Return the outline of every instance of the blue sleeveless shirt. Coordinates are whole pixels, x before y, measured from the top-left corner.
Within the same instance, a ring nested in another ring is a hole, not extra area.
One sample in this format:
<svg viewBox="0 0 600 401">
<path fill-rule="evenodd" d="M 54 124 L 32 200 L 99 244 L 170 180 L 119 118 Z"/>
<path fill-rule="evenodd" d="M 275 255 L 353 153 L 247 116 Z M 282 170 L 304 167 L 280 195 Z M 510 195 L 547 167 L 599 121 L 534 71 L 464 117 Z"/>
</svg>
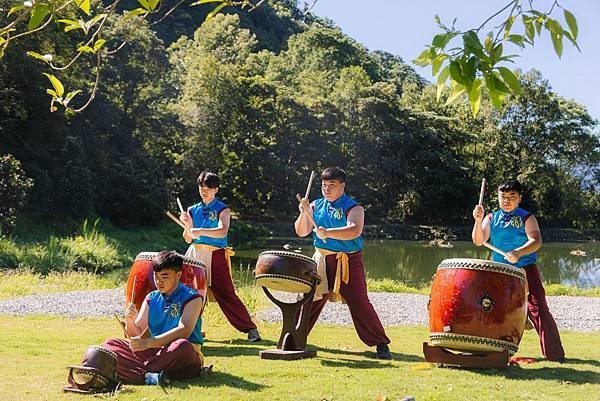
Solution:
<svg viewBox="0 0 600 401">
<path fill-rule="evenodd" d="M 149 308 L 148 317 L 148 324 L 151 335 L 154 337 L 164 333 L 178 326 L 184 309 L 187 303 L 193 300 L 202 297 L 194 290 L 180 283 L 170 296 L 164 296 L 157 290 L 149 293 L 146 299 Z M 204 344 L 204 339 L 201 333 L 202 317 L 199 317 L 193 330 L 188 340 L 193 343 Z"/>
<path fill-rule="evenodd" d="M 357 202 L 345 194 L 332 203 L 323 198 L 317 199 L 312 203 L 313 209 L 313 216 L 316 224 L 325 228 L 337 228 L 347 226 L 347 217 L 350 210 L 354 207 L 359 205 Z M 354 252 L 362 249 L 363 241 L 362 236 L 349 240 L 340 240 L 331 238 L 327 238 L 325 242 L 317 237 L 316 233 L 312 232 L 313 241 L 314 247 L 325 249 L 336 252 Z"/>
<path fill-rule="evenodd" d="M 507 213 L 500 209 L 492 214 L 490 220 L 490 243 L 506 253 L 525 244 L 528 240 L 525 230 L 525 222 L 533 214 L 520 208 L 517 208 L 509 213 Z M 523 256 L 515 263 L 510 263 L 500 254 L 493 252 L 493 261 L 509 264 L 518 267 L 524 267 L 533 264 L 537 261 L 537 254 L 536 252 Z"/>
<path fill-rule="evenodd" d="M 222 211 L 228 207 L 228 206 L 216 198 L 207 205 L 201 202 L 194 205 L 189 208 L 189 212 L 192 218 L 194 228 L 217 228 L 219 223 L 219 216 Z M 225 248 L 227 245 L 227 234 L 223 238 L 214 238 L 206 236 L 201 236 L 193 240 L 193 244 L 205 244 L 221 248 Z"/>
</svg>

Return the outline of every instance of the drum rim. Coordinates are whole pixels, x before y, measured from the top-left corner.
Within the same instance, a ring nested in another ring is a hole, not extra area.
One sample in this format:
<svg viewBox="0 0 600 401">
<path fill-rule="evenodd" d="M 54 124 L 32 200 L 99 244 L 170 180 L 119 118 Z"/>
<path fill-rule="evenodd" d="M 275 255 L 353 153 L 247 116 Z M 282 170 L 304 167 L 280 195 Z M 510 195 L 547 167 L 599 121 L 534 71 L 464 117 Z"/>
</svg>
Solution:
<svg viewBox="0 0 600 401">
<path fill-rule="evenodd" d="M 205 269 L 206 269 L 206 265 L 204 263 L 197 259 L 188 256 L 182 255 L 181 255 L 185 264 L 191 265 Z M 142 260 L 153 260 L 154 258 L 159 252 L 141 252 L 136 256 L 135 261 Z"/>
<path fill-rule="evenodd" d="M 282 280 L 295 282 L 306 285 L 309 289 L 312 288 L 312 283 L 302 279 L 285 275 L 275 274 L 265 273 L 267 274 L 262 274 L 256 275 L 255 281 L 257 281 L 257 283 L 260 279 L 267 278 L 281 278 Z M 267 287 L 265 288 L 269 288 L 271 287 Z"/>
<path fill-rule="evenodd" d="M 455 349 L 457 347 L 455 346 L 448 345 L 448 342 L 457 343 L 464 343 L 468 346 L 469 344 L 478 345 L 495 348 L 496 349 L 507 349 L 511 355 L 512 355 L 518 351 L 519 345 L 512 342 L 486 337 L 455 333 L 433 332 L 429 336 L 432 345 L 438 345 L 444 347 Z"/>
<path fill-rule="evenodd" d="M 453 258 L 442 260 L 436 270 L 445 269 L 461 268 L 473 270 L 490 271 L 510 275 L 526 281 L 526 275 L 523 269 L 504 263 L 489 260 L 465 258 Z M 485 265 L 485 267 L 477 267 L 476 264 Z"/>
<path fill-rule="evenodd" d="M 287 256 L 298 259 L 313 263 L 316 267 L 316 262 L 310 257 L 306 255 L 299 253 L 287 251 L 273 250 L 268 250 L 260 253 L 258 256 L 260 259 L 260 256 L 264 255 L 283 256 Z"/>
</svg>

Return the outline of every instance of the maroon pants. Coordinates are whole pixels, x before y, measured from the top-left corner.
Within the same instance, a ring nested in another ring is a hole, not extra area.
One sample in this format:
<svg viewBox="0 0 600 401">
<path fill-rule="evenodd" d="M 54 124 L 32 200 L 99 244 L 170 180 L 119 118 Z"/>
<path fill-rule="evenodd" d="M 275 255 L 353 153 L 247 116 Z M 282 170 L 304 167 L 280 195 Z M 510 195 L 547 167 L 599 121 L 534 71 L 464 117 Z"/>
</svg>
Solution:
<svg viewBox="0 0 600 401">
<path fill-rule="evenodd" d="M 179 339 L 166 346 L 159 348 L 148 349 L 143 351 L 137 352 L 132 351 L 128 342 L 122 339 L 109 339 L 104 342 L 103 346 L 117 354 L 117 375 L 124 383 L 139 384 L 144 384 L 145 374 L 149 372 L 158 373 L 164 370 L 168 377 L 175 380 L 188 379 L 198 376 L 200 374 L 203 362 L 192 344 L 186 339 Z"/>
<path fill-rule="evenodd" d="M 231 275 L 225 256 L 225 251 L 221 249 L 213 252 L 212 256 L 211 285 L 211 289 L 214 297 L 228 321 L 239 331 L 246 333 L 258 327 L 252 321 L 250 316 L 246 308 L 235 292 Z"/>
<path fill-rule="evenodd" d="M 534 264 L 525 267 L 529 290 L 528 299 L 528 315 L 532 322 L 540 338 L 540 344 L 542 353 L 548 360 L 553 361 L 560 360 L 565 355 L 556 323 L 548 307 L 538 267 Z"/>
<path fill-rule="evenodd" d="M 386 335 L 383 326 L 368 297 L 367 292 L 367 288 L 362 258 L 362 252 L 348 253 L 349 263 L 349 280 L 347 284 L 342 282 L 340 286 L 340 293 L 348 305 L 355 328 L 361 340 L 367 345 L 372 346 L 383 344 L 389 344 L 390 340 Z M 327 293 L 323 298 L 312 303 L 308 330 L 311 331 L 328 300 Z M 329 290 L 333 290 L 337 265 L 336 254 L 326 255 L 326 268 Z"/>
</svg>

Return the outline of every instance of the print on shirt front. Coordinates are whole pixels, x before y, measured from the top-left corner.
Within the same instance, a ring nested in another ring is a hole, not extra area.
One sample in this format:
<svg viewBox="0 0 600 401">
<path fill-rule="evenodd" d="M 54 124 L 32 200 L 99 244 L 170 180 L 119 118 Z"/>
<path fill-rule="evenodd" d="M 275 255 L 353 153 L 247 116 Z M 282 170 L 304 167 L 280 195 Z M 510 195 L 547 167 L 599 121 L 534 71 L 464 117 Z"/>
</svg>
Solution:
<svg viewBox="0 0 600 401">
<path fill-rule="evenodd" d="M 505 252 L 509 252 L 521 246 L 526 243 L 528 239 L 525 229 L 525 222 L 531 215 L 531 213 L 520 208 L 517 208 L 509 213 L 499 210 L 490 215 L 490 243 Z M 492 259 L 497 262 L 506 263 L 518 267 L 524 267 L 536 263 L 537 259 L 537 252 L 522 256 L 516 263 L 510 263 L 500 254 L 493 252 Z"/>
</svg>

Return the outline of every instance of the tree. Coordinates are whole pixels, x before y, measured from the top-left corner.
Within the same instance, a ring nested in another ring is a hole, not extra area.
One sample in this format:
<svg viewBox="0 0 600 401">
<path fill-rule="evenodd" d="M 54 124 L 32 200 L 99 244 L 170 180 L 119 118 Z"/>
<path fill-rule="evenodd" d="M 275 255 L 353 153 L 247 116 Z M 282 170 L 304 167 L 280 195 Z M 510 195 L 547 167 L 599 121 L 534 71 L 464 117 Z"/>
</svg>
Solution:
<svg viewBox="0 0 600 401">
<path fill-rule="evenodd" d="M 499 63 L 510 61 L 515 55 L 504 55 L 504 45 L 509 42 L 523 48 L 527 45 L 534 45 L 535 38 L 545 31 L 549 32 L 556 52 L 561 57 L 564 37 L 577 47 L 578 26 L 574 14 L 563 8 L 567 30 L 554 16 L 555 9 L 562 8 L 556 0 L 547 12 L 525 8 L 524 1 L 512 0 L 507 5 L 484 21 L 479 27 L 463 31 L 455 29 L 455 20 L 451 26 L 444 25 L 436 15 L 435 20 L 444 33 L 436 34 L 430 46 L 417 57 L 415 63 L 422 66 L 431 65 L 433 75 L 438 77 L 438 93 L 442 92 L 446 82 L 450 83 L 452 94 L 449 101 L 467 93 L 474 116 L 478 113 L 481 101 L 481 87 L 486 86 L 495 107 L 500 109 L 505 96 L 510 93 L 519 94 L 520 88 L 513 71 Z M 59 23 L 65 33 L 73 32 L 80 42 L 71 50 L 72 56 L 30 50 L 27 54 L 47 64 L 52 71 L 61 71 L 68 68 L 80 58 L 88 58 L 93 61 L 93 67 L 89 67 L 96 77 L 86 102 L 76 108 L 70 106 L 72 100 L 81 93 L 81 89 L 67 91 L 62 81 L 53 73 L 45 73 L 52 87 L 46 90 L 51 97 L 51 110 L 55 111 L 59 105 L 72 112 L 81 112 L 87 108 L 96 95 L 102 69 L 112 54 L 121 50 L 126 42 L 114 40 L 104 31 L 123 10 L 126 19 L 146 18 L 153 25 L 159 24 L 181 6 L 184 0 L 139 0 L 135 6 L 128 1 L 121 5 L 121 0 L 96 1 L 86 0 L 8 0 L 0 9 L 0 58 L 8 46 L 18 40 L 41 31 L 50 32 Z M 208 21 L 226 7 L 237 7 L 253 12 L 266 0 L 198 0 L 189 5 L 194 6 L 207 4 L 216 6 L 205 16 Z M 282 0 L 273 5 L 290 11 L 289 16 L 296 19 L 306 18 L 315 1 L 301 14 L 296 7 L 296 1 Z M 497 19 L 501 21 L 499 25 L 491 29 L 482 40 L 479 34 Z M 513 28 L 522 22 L 525 34 L 515 34 Z M 462 42 L 459 46 L 446 50 L 447 45 L 460 38 Z M 308 20 L 319 21 L 313 17 Z"/>
</svg>

